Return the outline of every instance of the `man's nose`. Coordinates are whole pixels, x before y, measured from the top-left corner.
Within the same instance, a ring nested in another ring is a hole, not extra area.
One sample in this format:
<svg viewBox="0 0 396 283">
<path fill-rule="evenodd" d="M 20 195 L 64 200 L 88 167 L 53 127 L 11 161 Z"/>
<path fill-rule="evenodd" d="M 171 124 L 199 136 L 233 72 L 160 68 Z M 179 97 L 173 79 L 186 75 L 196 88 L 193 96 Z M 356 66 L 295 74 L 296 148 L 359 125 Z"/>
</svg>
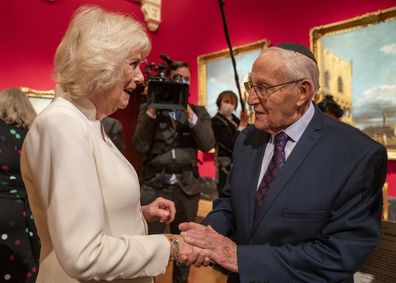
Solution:
<svg viewBox="0 0 396 283">
<path fill-rule="evenodd" d="M 250 92 L 252 93 L 247 93 L 247 103 L 250 105 L 254 105 L 259 103 L 260 102 L 257 96 L 254 92 Z"/>
</svg>

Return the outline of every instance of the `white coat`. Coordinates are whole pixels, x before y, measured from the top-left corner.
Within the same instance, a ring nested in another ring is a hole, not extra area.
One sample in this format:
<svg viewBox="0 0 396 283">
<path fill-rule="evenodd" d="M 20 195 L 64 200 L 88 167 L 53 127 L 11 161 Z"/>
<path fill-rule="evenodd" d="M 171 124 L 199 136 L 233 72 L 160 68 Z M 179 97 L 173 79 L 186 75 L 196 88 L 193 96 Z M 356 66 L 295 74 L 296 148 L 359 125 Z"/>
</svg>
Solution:
<svg viewBox="0 0 396 283">
<path fill-rule="evenodd" d="M 24 142 L 21 155 L 21 168 L 34 218 L 41 241 L 41 250 L 39 272 L 36 283 L 72 283 L 81 282 L 144 283 L 153 282 L 152 277 L 165 272 L 170 252 L 168 240 L 162 235 L 147 235 L 147 225 L 141 212 L 139 182 L 135 170 L 104 133 L 100 121 L 96 120 L 96 109 L 89 99 L 74 100 L 66 93 L 58 93 L 56 99 L 42 112 L 35 119 Z"/>
</svg>

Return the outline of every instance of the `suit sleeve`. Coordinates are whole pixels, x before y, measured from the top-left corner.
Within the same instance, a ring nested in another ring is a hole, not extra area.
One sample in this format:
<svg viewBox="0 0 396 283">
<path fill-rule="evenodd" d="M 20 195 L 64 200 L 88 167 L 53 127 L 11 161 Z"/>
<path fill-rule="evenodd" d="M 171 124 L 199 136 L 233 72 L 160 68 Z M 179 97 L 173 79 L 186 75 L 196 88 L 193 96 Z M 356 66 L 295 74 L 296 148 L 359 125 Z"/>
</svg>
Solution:
<svg viewBox="0 0 396 283">
<path fill-rule="evenodd" d="M 144 103 L 140 105 L 138 118 L 135 131 L 132 138 L 132 145 L 135 150 L 139 153 L 144 154 L 150 151 L 154 136 L 157 125 L 157 121 L 146 114 L 146 104 Z"/>
<path fill-rule="evenodd" d="M 209 114 L 206 109 L 202 106 L 195 106 L 193 109 L 198 118 L 197 122 L 190 130 L 192 136 L 197 145 L 199 150 L 206 152 L 213 148 L 215 145 L 215 139 L 212 128 L 211 119 Z"/>
<path fill-rule="evenodd" d="M 216 199 L 213 203 L 214 208 L 207 216 L 202 222 L 203 225 L 211 225 L 213 229 L 214 229 L 219 233 L 228 237 L 233 238 L 234 230 L 235 232 L 235 227 L 231 202 L 231 194 L 230 187 L 228 181 L 227 182 L 223 189 L 222 196 Z"/>
<path fill-rule="evenodd" d="M 130 235 L 124 234 L 113 236 L 106 233 L 105 221 L 106 215 L 101 187 L 96 170 L 97 161 L 94 156 L 95 149 L 90 135 L 81 120 L 73 114 L 60 112 L 50 116 L 38 116 L 24 145 L 24 150 L 23 154 L 27 160 L 27 181 L 33 183 L 41 202 L 43 216 L 46 220 L 50 239 L 57 258 L 63 269 L 71 276 L 80 280 L 110 280 L 150 276 L 155 276 L 165 271 L 169 254 L 169 244 L 163 235 Z M 140 217 L 138 214 L 130 217 Z"/>
<path fill-rule="evenodd" d="M 357 270 L 377 244 L 379 234 L 382 203 L 382 186 L 385 179 L 387 162 L 386 151 L 384 147 L 378 145 L 368 151 L 355 167 L 340 193 L 334 201 L 328 222 L 322 231 L 322 236 L 318 239 L 295 244 L 285 244 L 278 246 L 272 246 L 268 244 L 256 245 L 240 245 L 237 249 L 240 282 L 250 282 L 251 280 L 264 279 L 270 282 L 341 282 Z"/>
</svg>

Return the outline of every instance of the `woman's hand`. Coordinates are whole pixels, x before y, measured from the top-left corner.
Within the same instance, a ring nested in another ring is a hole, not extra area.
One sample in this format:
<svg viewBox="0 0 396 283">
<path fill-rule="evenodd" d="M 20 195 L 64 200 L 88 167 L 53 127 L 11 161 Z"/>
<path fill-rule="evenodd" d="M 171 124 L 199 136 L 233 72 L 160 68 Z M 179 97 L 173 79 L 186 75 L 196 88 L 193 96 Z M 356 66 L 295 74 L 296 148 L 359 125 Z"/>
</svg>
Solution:
<svg viewBox="0 0 396 283">
<path fill-rule="evenodd" d="M 156 199 L 151 203 L 142 207 L 142 212 L 144 217 L 147 222 L 151 222 L 159 220 L 160 222 L 165 223 L 169 223 L 173 221 L 175 216 L 176 210 L 174 203 L 174 202 L 161 197 L 159 197 Z"/>
<path fill-rule="evenodd" d="M 198 267 L 203 266 L 201 265 L 207 266 L 213 262 L 210 259 L 207 255 L 209 251 L 187 244 L 180 235 L 163 234 L 168 238 L 171 248 L 170 254 L 173 259 L 177 259 L 178 263 L 183 264 L 188 266 L 191 265 Z M 177 244 L 174 243 L 174 240 L 177 240 Z"/>
</svg>

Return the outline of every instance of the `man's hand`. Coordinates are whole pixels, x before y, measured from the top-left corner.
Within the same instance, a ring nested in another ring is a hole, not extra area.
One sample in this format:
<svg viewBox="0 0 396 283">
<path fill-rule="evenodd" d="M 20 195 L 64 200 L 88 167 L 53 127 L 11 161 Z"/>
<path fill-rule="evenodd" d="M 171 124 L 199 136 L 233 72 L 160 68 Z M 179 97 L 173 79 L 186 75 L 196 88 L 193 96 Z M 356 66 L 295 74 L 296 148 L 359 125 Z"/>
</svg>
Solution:
<svg viewBox="0 0 396 283">
<path fill-rule="evenodd" d="M 187 108 L 184 111 L 186 115 L 188 120 L 191 121 L 192 121 L 193 117 L 195 114 L 193 110 L 191 109 L 190 105 L 187 104 Z"/>
<path fill-rule="evenodd" d="M 156 199 L 151 203 L 142 207 L 142 212 L 144 217 L 147 222 L 151 222 L 159 220 L 160 222 L 169 223 L 173 221 L 175 217 L 176 210 L 174 202 L 170 201 L 161 197 L 159 197 Z"/>
<path fill-rule="evenodd" d="M 177 259 L 180 264 L 183 264 L 188 266 L 192 264 L 197 267 L 200 267 L 201 265 L 208 266 L 211 261 L 210 260 L 208 256 L 206 251 L 200 248 L 192 246 L 184 241 L 184 239 L 179 235 L 172 235 L 172 237 L 178 240 L 178 246 Z M 171 246 L 171 253 L 172 255 L 175 251 L 174 250 L 174 246 Z"/>
<path fill-rule="evenodd" d="M 207 266 L 214 263 L 213 262 L 209 257 L 209 251 L 200 248 L 195 246 L 192 246 L 192 253 L 183 257 L 181 257 L 185 260 L 185 264 L 190 265 L 194 265 L 195 267 L 206 266 Z M 196 223 L 191 222 L 187 223 L 188 222 L 179 224 L 179 228 L 182 232 L 183 231 L 191 229 L 200 229 L 204 231 L 206 226 Z M 183 237 L 182 240 L 184 241 Z"/>
<path fill-rule="evenodd" d="M 148 107 L 146 111 L 146 113 L 150 118 L 155 119 L 156 119 L 157 115 L 157 109 L 152 107 Z"/>
<path fill-rule="evenodd" d="M 234 272 L 238 272 L 237 255 L 237 246 L 233 241 L 226 237 L 218 233 L 210 226 L 204 226 L 200 224 L 190 222 L 188 223 L 183 223 L 178 226 L 181 231 L 181 235 L 186 243 L 202 249 L 203 250 L 201 253 L 213 261 L 222 266 L 228 270 Z"/>
</svg>

